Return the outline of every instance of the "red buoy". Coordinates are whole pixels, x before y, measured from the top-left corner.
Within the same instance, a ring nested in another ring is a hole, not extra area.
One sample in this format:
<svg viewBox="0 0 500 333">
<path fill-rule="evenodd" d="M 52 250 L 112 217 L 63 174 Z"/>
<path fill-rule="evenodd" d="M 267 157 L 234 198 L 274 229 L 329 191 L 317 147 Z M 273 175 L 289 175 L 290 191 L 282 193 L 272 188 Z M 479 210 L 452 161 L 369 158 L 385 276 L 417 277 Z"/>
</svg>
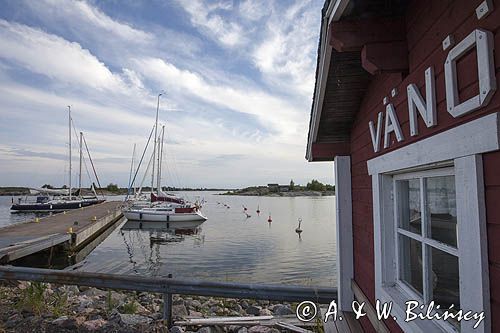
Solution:
<svg viewBox="0 0 500 333">
<path fill-rule="evenodd" d="M 268 222 L 272 222 L 272 218 L 271 215 L 269 215 Z"/>
</svg>

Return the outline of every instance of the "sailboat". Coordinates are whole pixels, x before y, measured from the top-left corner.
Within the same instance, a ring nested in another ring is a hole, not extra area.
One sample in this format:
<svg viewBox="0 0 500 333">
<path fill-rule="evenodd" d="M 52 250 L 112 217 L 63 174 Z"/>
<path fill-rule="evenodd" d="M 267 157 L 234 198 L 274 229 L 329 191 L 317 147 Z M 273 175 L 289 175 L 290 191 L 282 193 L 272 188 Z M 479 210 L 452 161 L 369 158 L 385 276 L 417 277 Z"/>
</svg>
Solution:
<svg viewBox="0 0 500 333">
<path fill-rule="evenodd" d="M 72 133 L 71 129 L 72 125 L 71 111 L 71 107 L 68 105 L 69 129 L 69 189 L 30 188 L 30 193 L 37 195 L 36 202 L 23 201 L 20 197 L 19 201 L 11 206 L 11 210 L 15 212 L 57 212 L 81 208 L 101 203 L 105 201 L 104 199 L 99 199 L 95 190 L 95 188 L 92 184 L 92 190 L 95 196 L 82 196 L 82 188 L 81 184 L 82 168 L 83 154 L 82 156 L 83 133 L 80 131 L 80 161 L 79 184 L 79 189 L 73 189 L 71 181 L 72 165 L 72 158 L 71 137 Z"/>
<path fill-rule="evenodd" d="M 161 189 L 161 177 L 163 154 L 163 147 L 165 126 L 162 127 L 161 140 L 157 133 L 158 123 L 159 99 L 162 94 L 158 94 L 158 98 L 155 127 L 154 126 L 155 137 L 153 149 L 152 162 L 151 189 L 150 202 L 146 205 L 145 201 L 139 202 L 132 201 L 131 206 L 123 211 L 124 216 L 129 220 L 133 221 L 156 222 L 172 222 L 182 222 L 186 223 L 186 227 L 192 228 L 192 222 L 201 224 L 208 219 L 201 213 L 199 205 L 190 203 L 185 200 L 174 195 L 165 194 Z M 157 159 L 156 184 L 156 194 L 154 190 L 155 168 L 155 159 Z"/>
</svg>

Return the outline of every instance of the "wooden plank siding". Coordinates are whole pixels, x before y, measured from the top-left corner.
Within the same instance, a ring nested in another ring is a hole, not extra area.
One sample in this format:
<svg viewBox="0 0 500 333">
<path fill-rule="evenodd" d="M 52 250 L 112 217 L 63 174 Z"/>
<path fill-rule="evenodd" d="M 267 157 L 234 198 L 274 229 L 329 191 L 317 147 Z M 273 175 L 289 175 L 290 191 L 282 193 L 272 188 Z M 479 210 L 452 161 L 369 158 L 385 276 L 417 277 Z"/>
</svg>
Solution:
<svg viewBox="0 0 500 333">
<path fill-rule="evenodd" d="M 444 63 L 450 49 L 443 51 L 442 42 L 449 34 L 453 34 L 454 40 L 459 42 L 476 28 L 482 28 L 494 32 L 496 79 L 500 90 L 500 10 L 498 3 L 490 15 L 480 20 L 476 18 L 475 9 L 483 0 L 444 0 L 440 1 L 427 0 L 423 1 L 412 1 L 408 4 L 406 16 L 406 32 L 409 54 L 409 74 L 381 74 L 372 77 L 353 123 L 350 133 L 350 143 L 352 167 L 352 185 L 354 272 L 354 279 L 371 303 L 375 304 L 374 276 L 372 183 L 367 171 L 366 162 L 370 159 L 494 112 L 500 111 L 500 91 L 495 93 L 488 106 L 463 117 L 453 118 L 446 109 L 444 70 Z M 487 219 L 491 297 L 492 332 L 500 332 L 500 240 L 500 162 L 500 152 L 483 154 Z M 410 137 L 406 89 L 409 83 L 415 83 L 425 98 L 424 70 L 430 66 L 435 66 L 438 125 L 428 129 L 419 115 L 418 120 L 419 136 Z M 392 132 L 390 147 L 374 154 L 368 124 L 370 120 L 377 121 L 377 113 L 386 111 L 382 101 L 387 96 L 394 105 L 405 139 L 398 143 Z M 461 102 L 477 94 L 478 85 L 476 53 L 474 49 L 457 62 L 459 96 Z M 376 332 L 365 316 L 360 321 L 365 332 Z M 391 332 L 402 332 L 397 323 L 390 319 L 385 322 Z M 399 94 L 393 98 L 389 96 L 392 88 L 397 88 Z"/>
</svg>

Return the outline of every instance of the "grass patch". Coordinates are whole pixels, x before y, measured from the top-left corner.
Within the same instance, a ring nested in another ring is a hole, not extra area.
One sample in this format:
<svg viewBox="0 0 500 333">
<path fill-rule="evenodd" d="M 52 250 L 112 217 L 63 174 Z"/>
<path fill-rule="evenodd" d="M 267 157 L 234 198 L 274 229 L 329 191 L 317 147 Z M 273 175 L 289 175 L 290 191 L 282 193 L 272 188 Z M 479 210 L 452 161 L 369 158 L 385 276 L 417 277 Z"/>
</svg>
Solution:
<svg viewBox="0 0 500 333">
<path fill-rule="evenodd" d="M 57 316 L 61 316 L 65 314 L 67 310 L 67 294 L 57 291 L 50 294 L 47 292 L 48 288 L 45 283 L 37 282 L 30 282 L 26 289 L 21 289 L 18 302 L 16 304 L 17 310 L 27 310 L 39 316 L 43 313 L 49 313 Z"/>
<path fill-rule="evenodd" d="M 138 308 L 137 304 L 135 300 L 132 301 L 127 303 L 122 306 L 122 311 L 120 311 L 124 314 L 134 314 L 137 312 Z"/>
</svg>

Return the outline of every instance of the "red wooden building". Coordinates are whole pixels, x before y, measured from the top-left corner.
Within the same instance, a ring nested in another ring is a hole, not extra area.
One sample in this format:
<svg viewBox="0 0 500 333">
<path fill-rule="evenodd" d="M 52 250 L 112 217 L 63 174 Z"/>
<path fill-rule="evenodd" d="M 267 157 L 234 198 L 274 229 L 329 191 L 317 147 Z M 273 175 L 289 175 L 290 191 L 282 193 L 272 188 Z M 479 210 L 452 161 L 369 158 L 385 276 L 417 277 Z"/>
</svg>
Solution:
<svg viewBox="0 0 500 333">
<path fill-rule="evenodd" d="M 420 1 L 386 0 L 327 0 L 323 9 L 316 78 L 306 155 L 308 161 L 334 161 L 336 185 L 337 269 L 340 308 L 344 311 L 352 311 L 352 300 L 367 301 L 361 323 L 366 332 L 500 332 L 500 95 L 497 91 L 500 65 L 500 3 L 489 0 L 424 0 Z M 379 305 L 392 304 L 391 317 L 378 321 L 377 300 Z M 413 318 L 416 313 L 428 319 Z"/>
</svg>

